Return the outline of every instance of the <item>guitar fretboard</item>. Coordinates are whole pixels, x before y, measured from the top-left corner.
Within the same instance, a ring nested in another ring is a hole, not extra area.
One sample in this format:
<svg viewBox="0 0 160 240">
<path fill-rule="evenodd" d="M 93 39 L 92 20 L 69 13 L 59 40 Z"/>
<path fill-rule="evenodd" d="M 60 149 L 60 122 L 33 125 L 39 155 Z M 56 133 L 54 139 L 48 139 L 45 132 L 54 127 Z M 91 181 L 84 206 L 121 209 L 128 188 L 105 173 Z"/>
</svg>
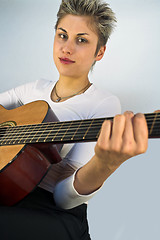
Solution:
<svg viewBox="0 0 160 240">
<path fill-rule="evenodd" d="M 44 123 L 32 125 L 15 126 L 9 127 L 0 127 L 0 146 L 13 145 L 24 144 L 52 142 L 56 144 L 57 143 L 64 143 L 96 141 L 98 138 L 103 121 L 107 118 L 100 118 L 98 119 L 79 120 L 75 121 L 56 122 L 50 123 Z M 149 138 L 160 138 L 160 113 L 153 113 L 151 114 L 145 114 L 146 119 L 148 127 L 149 134 Z M 108 118 L 106 119 L 113 120 L 113 118 Z"/>
</svg>

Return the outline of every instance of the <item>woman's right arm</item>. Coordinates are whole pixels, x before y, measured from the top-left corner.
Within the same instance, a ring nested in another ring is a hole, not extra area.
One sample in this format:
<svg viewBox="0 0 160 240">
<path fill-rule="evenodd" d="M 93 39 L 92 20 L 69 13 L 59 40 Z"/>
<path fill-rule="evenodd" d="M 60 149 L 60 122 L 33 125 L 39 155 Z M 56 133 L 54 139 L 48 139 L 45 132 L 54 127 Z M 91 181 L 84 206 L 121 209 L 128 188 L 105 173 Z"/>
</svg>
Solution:
<svg viewBox="0 0 160 240">
<path fill-rule="evenodd" d="M 35 89 L 38 83 L 38 81 L 33 81 L 35 82 L 29 82 L 25 84 L 21 85 L 17 87 L 2 93 L 0 93 L 0 105 L 4 106 L 8 110 L 16 108 L 25 104 L 29 102 L 33 101 L 33 96 L 35 96 Z"/>
<path fill-rule="evenodd" d="M 1 105 L 7 109 L 9 110 L 12 109 L 19 107 L 21 105 L 18 98 L 15 93 L 14 89 L 12 89 L 5 92 L 1 93 L 0 94 L 0 105 Z"/>
</svg>

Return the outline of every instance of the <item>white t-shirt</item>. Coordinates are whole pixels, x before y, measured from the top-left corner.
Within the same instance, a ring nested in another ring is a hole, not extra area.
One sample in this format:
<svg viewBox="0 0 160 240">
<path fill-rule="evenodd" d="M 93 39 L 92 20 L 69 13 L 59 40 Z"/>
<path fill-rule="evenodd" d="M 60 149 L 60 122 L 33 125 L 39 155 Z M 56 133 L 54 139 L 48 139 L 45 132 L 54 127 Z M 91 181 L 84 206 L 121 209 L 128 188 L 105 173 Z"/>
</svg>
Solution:
<svg viewBox="0 0 160 240">
<path fill-rule="evenodd" d="M 38 100 L 45 100 L 50 106 L 60 121 L 64 121 L 73 120 L 97 118 L 106 117 L 112 117 L 121 112 L 120 102 L 117 97 L 108 92 L 104 92 L 99 90 L 92 84 L 83 94 L 77 95 L 65 101 L 61 102 L 53 102 L 51 99 L 51 92 L 56 82 L 42 79 L 18 87 L 16 88 L 0 94 L 0 104 L 8 109 L 12 109 L 20 106 L 24 104 Z M 63 160 L 55 166 L 55 164 L 50 170 L 39 186 L 53 193 L 56 204 L 61 207 L 66 209 L 74 207 L 88 201 L 95 193 L 95 192 L 89 195 L 80 195 L 75 189 L 73 185 L 75 172 L 89 161 L 93 157 L 94 153 L 95 142 L 86 143 L 64 144 L 60 154 Z"/>
</svg>

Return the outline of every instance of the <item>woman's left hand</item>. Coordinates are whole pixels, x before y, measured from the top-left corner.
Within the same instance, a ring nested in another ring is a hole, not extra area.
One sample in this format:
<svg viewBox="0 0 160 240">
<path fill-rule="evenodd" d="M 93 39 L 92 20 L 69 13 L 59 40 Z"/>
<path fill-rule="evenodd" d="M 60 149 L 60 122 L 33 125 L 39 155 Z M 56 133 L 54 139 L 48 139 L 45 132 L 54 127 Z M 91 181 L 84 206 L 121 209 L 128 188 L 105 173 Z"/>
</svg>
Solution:
<svg viewBox="0 0 160 240">
<path fill-rule="evenodd" d="M 98 189 L 111 174 L 124 162 L 128 159 L 139 154 L 143 153 L 147 150 L 148 142 L 148 131 L 147 124 L 145 118 L 143 114 L 137 114 L 135 115 L 131 112 L 125 112 L 124 114 L 115 116 L 112 123 L 110 120 L 106 120 L 103 124 L 101 130 L 97 143 L 95 147 L 95 154 L 89 162 L 81 168 L 79 170 L 76 174 L 75 178 L 74 185 L 77 191 L 81 194 L 89 194 L 93 192 Z"/>
<path fill-rule="evenodd" d="M 98 159 L 103 166 L 109 168 L 112 172 L 123 163 L 123 162 L 132 157 L 143 153 L 147 150 L 148 142 L 148 130 L 146 121 L 144 115 L 139 113 L 135 115 L 131 112 L 125 112 L 124 114 L 115 116 L 113 122 L 107 120 L 103 123 L 100 135 L 97 142 L 95 149 L 95 154 Z"/>
</svg>

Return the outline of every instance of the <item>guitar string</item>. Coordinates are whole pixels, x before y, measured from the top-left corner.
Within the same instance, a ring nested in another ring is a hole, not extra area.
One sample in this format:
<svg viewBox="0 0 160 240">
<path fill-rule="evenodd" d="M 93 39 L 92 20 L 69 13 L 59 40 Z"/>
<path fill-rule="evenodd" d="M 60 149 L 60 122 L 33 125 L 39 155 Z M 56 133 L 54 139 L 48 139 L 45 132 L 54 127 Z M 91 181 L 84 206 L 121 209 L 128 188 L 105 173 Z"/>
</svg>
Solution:
<svg viewBox="0 0 160 240">
<path fill-rule="evenodd" d="M 40 131 L 40 135 L 38 135 L 36 127 L 39 128 L 39 125 L 42 129 L 42 125 L 43 125 L 43 127 L 47 128 L 48 126 L 51 127 L 50 124 L 54 125 L 52 124 L 54 123 L 44 123 L 44 126 L 43 124 L 36 124 L 35 123 L 34 128 L 33 130 L 33 125 L 25 125 L 27 126 L 21 125 L 23 126 L 10 127 L 11 129 L 10 134 L 14 135 L 13 134 L 12 129 L 15 128 L 16 128 L 20 131 L 21 129 L 19 128 L 24 128 L 30 126 L 32 127 L 32 131 L 30 132 L 27 131 L 27 132 L 22 131 L 22 132 L 16 134 L 16 137 L 13 141 L 17 140 L 18 134 L 20 134 L 21 140 L 25 137 L 26 140 L 26 137 L 24 136 L 22 136 L 26 134 L 25 133 L 29 134 L 33 134 L 31 135 L 31 140 L 32 139 L 36 136 L 32 136 L 33 135 L 36 135 L 40 138 L 41 137 L 42 137 L 44 131 L 43 128 L 41 133 Z M 76 121 L 66 122 L 66 123 L 74 125 L 74 127 L 76 127 L 78 126 L 74 124 L 81 123 L 83 121 L 83 122 L 86 120 L 78 120 Z M 103 121 L 106 119 L 92 119 L 94 126 L 93 124 L 92 128 L 94 127 L 95 129 L 95 125 L 94 121 Z M 59 137 L 63 137 L 70 136 L 70 134 L 64 134 L 64 133 Z M 155 132 L 156 132 L 160 129 L 158 127 L 158 129 L 154 127 L 153 130 Z M 57 130 L 53 129 L 49 129 L 48 131 L 54 133 L 52 132 Z M 48 138 L 56 137 L 53 135 L 49 134 Z M 55 125 L 62 124 L 61 122 L 57 122 L 53 124 Z M 155 119 L 155 116 L 160 114 L 155 113 L 157 114 L 154 114 L 154 118 L 152 119 Z M 89 121 L 88 124 L 92 120 L 88 119 L 85 121 Z M 99 124 L 98 122 L 98 127 L 101 127 L 102 124 Z M 150 122 L 148 122 L 148 127 L 150 127 Z M 72 130 L 73 132 L 73 125 L 71 129 L 70 127 L 70 131 Z M 148 119 L 146 120 L 148 121 L 152 120 L 150 119 L 152 118 Z M 65 130 L 68 131 L 66 128 L 66 126 L 65 125 Z M 153 113 L 152 115 L 149 117 L 153 117 Z M 44 139 L 47 136 L 43 136 Z M 151 126 L 153 123 L 154 122 L 151 122 Z M 3 130 L 7 128 L 2 128 Z M 156 122 L 157 124 L 157 120 L 156 118 Z M 86 126 L 82 126 L 85 127 L 86 130 Z M 35 134 L 34 130 L 35 132 L 36 130 L 36 134 Z M 78 137 L 77 134 L 76 137 Z M 5 140 L 4 138 L 3 142 Z M 64 121 L 63 124 L 65 123 Z M 62 130 L 64 131 L 63 128 Z M 93 133 L 93 128 L 92 131 Z M 97 134 L 97 129 L 96 132 Z M 3 135 L 2 133 L 1 136 Z M 10 140 L 9 138 L 8 140 Z M 77 123 L 74 123 L 75 122 Z M 82 128 L 81 129 L 82 131 Z"/>
<path fill-rule="evenodd" d="M 29 132 L 30 134 L 35 135 L 35 134 L 39 136 L 44 135 L 44 134 L 47 135 L 47 133 L 50 134 L 50 137 L 53 133 L 53 136 L 58 132 L 58 131 L 57 131 L 53 129 L 54 130 L 44 131 L 46 132 L 42 131 L 39 133 L 37 131 L 31 132 Z M 59 130 L 59 132 L 60 133 L 63 135 L 65 134 L 66 135 L 70 135 L 70 134 L 75 132 L 77 130 L 76 128 L 74 129 L 68 129 L 69 132 L 65 133 L 63 132 L 66 132 L 62 130 L 64 129 Z M 99 130 L 100 128 L 100 126 L 95 127 L 97 128 L 93 127 L 95 128 L 92 127 L 89 129 L 93 130 L 90 132 L 96 132 L 98 128 Z M 79 131 L 76 132 L 79 133 L 84 133 L 86 132 L 86 128 L 82 128 L 84 129 L 80 129 Z M 17 134 L 21 136 L 26 134 L 26 132 L 17 132 Z M 12 134 L 15 132 L 11 132 Z M 15 135 L 16 137 L 16 134 Z"/>
<path fill-rule="evenodd" d="M 48 131 L 57 132 L 57 129 L 59 129 L 58 123 L 57 126 L 54 124 L 55 125 L 53 129 L 52 128 L 52 127 L 49 123 L 48 125 L 42 126 L 43 125 L 35 125 L 34 129 L 32 125 L 32 129 L 29 130 L 31 131 L 29 131 L 24 128 L 28 127 L 26 125 L 24 126 L 20 126 L 5 128 L 3 128 L 3 130 L 0 134 L 3 135 L 3 131 L 6 130 L 11 134 L 16 132 L 17 130 L 17 133 L 21 134 L 25 134 L 26 132 L 26 134 L 33 133 L 37 132 L 41 134 L 42 133 L 45 131 L 46 132 Z M 70 129 L 68 130 L 72 131 L 70 130 L 74 131 L 79 125 L 76 125 L 72 124 L 72 126 L 68 128 Z M 97 123 L 93 123 L 92 126 L 92 128 L 94 128 L 98 126 L 99 127 L 101 127 L 102 124 Z M 67 131 L 68 129 L 66 125 L 65 124 L 64 128 L 60 129 L 63 131 Z M 86 129 L 87 125 L 82 125 L 81 130 Z M 148 129 L 151 125 L 152 126 L 153 123 L 148 123 Z M 158 124 L 157 123 L 157 121 L 156 121 L 154 125 Z M 40 130 L 39 126 L 42 128 Z M 30 126 L 29 124 L 28 128 Z M 45 127 L 45 128 L 44 130 L 43 128 Z M 20 133 L 18 132 L 21 131 Z M 60 124 L 61 126 L 61 123 Z"/>
<path fill-rule="evenodd" d="M 56 125 L 54 124 L 43 125 L 43 128 L 42 127 L 41 123 L 40 125 L 35 125 L 34 128 L 33 126 L 31 130 L 34 131 L 38 131 L 36 130 L 42 131 L 40 130 L 47 129 L 49 130 L 54 129 L 52 130 L 58 129 L 60 128 L 62 124 L 56 124 Z M 7 127 L 3 129 L 4 131 L 7 130 L 7 129 L 13 131 L 11 130 L 16 131 L 20 131 L 20 130 L 24 132 L 24 131 L 29 132 L 25 130 L 26 126 L 25 124 L 24 126 L 20 126 L 12 127 L 7 128 Z M 70 123 L 68 127 L 67 124 L 66 125 L 64 121 L 63 124 L 65 124 L 63 130 L 67 129 L 65 130 L 69 129 L 67 128 L 77 129 L 77 127 L 81 124 L 73 125 L 73 123 L 71 127 L 70 125 L 71 125 Z M 88 127 L 89 123 L 90 124 L 89 122 L 87 126 L 87 124 L 85 125 L 83 124 L 81 128 L 83 129 L 84 128 Z M 94 126 L 97 126 L 97 125 L 98 124 L 98 126 L 100 126 L 102 125 L 99 123 L 95 123 L 94 122 Z M 28 130 L 30 126 L 28 124 Z"/>
<path fill-rule="evenodd" d="M 56 138 L 55 135 L 49 135 L 46 139 L 46 136 L 41 136 L 41 137 L 37 139 L 39 140 L 37 141 L 41 141 L 43 138 L 45 141 L 53 139 L 54 140 L 62 140 L 66 139 L 66 140 L 83 139 L 85 134 L 86 133 L 82 134 L 75 135 L 74 138 L 72 134 L 65 134 L 67 135 L 61 134 L 61 135 L 59 134 Z M 20 136 L 20 138 L 17 137 L 17 136 L 14 138 L 7 138 L 7 142 L 12 141 L 18 141 L 22 142 L 35 141 L 37 140 L 34 136 L 27 137 L 27 138 L 24 136 Z M 86 137 L 87 138 L 92 138 L 97 137 L 97 136 L 99 132 L 100 131 L 95 131 L 97 132 L 93 132 L 91 133 L 89 132 Z M 151 134 L 151 136 L 155 134 L 160 133 L 160 132 L 153 132 L 153 134 Z M 5 141 L 5 139 L 2 139 L 0 142 Z"/>
<path fill-rule="evenodd" d="M 67 128 L 63 129 L 64 128 L 60 129 L 59 128 L 57 129 L 45 129 L 45 131 L 43 130 L 44 131 L 39 131 L 35 129 L 36 130 L 30 131 L 22 131 L 18 132 L 20 131 L 15 132 L 17 131 L 14 131 L 6 132 L 11 135 L 11 134 L 13 135 L 14 133 L 15 137 L 17 135 L 23 136 L 22 135 L 30 134 L 39 136 L 43 134 L 43 135 L 46 134 L 46 135 L 49 134 L 51 135 L 52 133 L 53 135 L 57 133 L 57 132 L 61 132 L 62 134 L 66 134 L 64 133 L 66 132 L 73 133 L 78 129 L 76 128 L 71 128 L 65 129 Z M 101 125 L 97 126 L 96 127 L 95 125 L 90 127 L 90 132 L 92 132 L 96 131 L 101 128 Z M 76 132 L 84 132 L 88 130 L 88 127 L 86 130 L 86 126 L 85 128 L 81 128 Z M 154 131 L 156 130 L 160 130 L 160 128 L 155 126 L 153 129 Z M 1 136 L 2 136 L 6 133 L 2 133 Z M 148 127 L 149 129 L 150 131 L 150 127 Z M 69 133 L 66 133 L 67 134 Z M 9 138 L 9 135 L 8 136 Z"/>
<path fill-rule="evenodd" d="M 66 127 L 68 125 L 66 124 L 71 124 L 72 122 L 72 126 L 78 127 L 77 126 L 82 123 L 87 123 L 87 121 L 88 121 L 88 124 L 90 124 L 91 120 L 89 119 L 90 120 L 71 121 L 67 122 L 68 121 L 64 122 L 57 122 L 41 123 L 29 125 L 20 125 L 12 127 L 0 127 L 0 131 L 2 131 L 8 129 L 16 129 L 28 127 L 32 127 L 32 131 L 33 130 L 37 127 L 37 128 L 42 127 L 52 127 L 53 124 L 56 125 L 55 127 L 59 127 L 58 125 L 65 124 Z M 94 125 L 99 123 L 101 126 L 101 122 L 100 124 L 99 121 L 103 121 L 108 119 L 97 119 L 98 123 L 94 122 L 95 121 L 97 120 L 95 119 L 92 120 Z M 147 118 L 147 123 L 148 125 L 153 123 L 154 117 L 153 119 L 149 119 L 149 121 Z M 155 120 L 155 123 L 160 123 L 160 118 Z M 85 126 L 84 124 L 83 126 Z"/>
<path fill-rule="evenodd" d="M 77 141 L 90 140 L 88 139 L 92 140 L 92 141 L 97 139 L 98 138 L 98 134 L 96 132 L 96 135 L 92 134 L 92 135 L 90 134 L 85 137 L 82 136 L 84 135 L 81 135 L 77 136 L 77 135 L 73 138 L 74 137 L 67 135 L 69 136 L 63 136 L 65 135 L 60 136 L 57 140 L 55 137 L 56 136 L 51 136 L 47 138 L 43 137 L 45 138 L 40 138 L 37 140 L 33 138 L 21 138 L 20 140 L 16 138 L 14 139 L 7 139 L 7 141 L 3 140 L 3 138 L 0 142 L 0 145 L 4 144 L 5 146 L 5 144 L 12 145 L 15 143 L 16 144 L 34 143 L 39 142 L 68 142 L 73 141 L 73 142 L 77 140 Z M 150 138 L 150 136 L 157 137 L 156 136 L 159 137 L 160 135 L 159 133 L 158 136 L 157 135 L 157 133 L 149 135 Z"/>
<path fill-rule="evenodd" d="M 27 130 L 24 128 L 17 128 L 11 129 L 13 128 L 7 129 L 6 127 L 5 131 L 1 131 L 0 134 L 2 135 L 6 132 L 10 133 L 10 134 L 14 133 L 17 134 L 21 134 L 38 133 L 40 134 L 43 133 L 45 130 L 46 134 L 50 132 L 50 130 L 53 134 L 53 132 L 57 132 L 58 130 L 66 132 L 64 131 L 76 131 L 79 126 L 78 124 L 77 126 L 71 127 L 67 127 L 69 128 L 65 127 L 60 129 L 59 127 L 52 127 L 50 126 L 47 128 L 48 127 L 42 128 L 43 127 L 39 128 L 39 127 Z M 87 129 L 89 126 L 90 125 L 86 125 L 79 128 L 81 129 L 78 130 L 84 131 L 82 130 L 87 130 Z M 95 125 L 95 124 L 90 127 L 90 129 L 91 127 L 93 131 L 95 127 L 101 127 L 102 125 L 103 124 Z M 156 128 L 158 129 L 159 129 L 159 125 L 158 128 L 157 127 L 157 126 L 155 125 L 157 125 L 155 122 L 154 126 L 155 126 L 154 130 Z M 152 125 L 153 124 L 148 124 L 148 128 L 150 128 Z"/>
<path fill-rule="evenodd" d="M 53 143 L 62 143 L 60 142 L 65 143 L 75 142 L 77 141 L 79 142 L 87 140 L 85 141 L 96 141 L 98 137 L 99 136 L 88 136 L 85 138 L 80 138 L 80 139 L 76 137 L 77 138 L 63 139 L 64 138 L 60 139 L 55 139 L 53 140 L 52 138 L 48 138 L 48 139 L 44 141 L 44 140 L 35 141 L 34 139 L 27 139 L 27 142 L 25 138 L 25 141 L 20 140 L 22 141 L 17 141 L 17 140 L 16 138 L 13 142 L 13 140 L 9 142 L 0 142 L 0 144 L 1 146 L 10 145 L 25 144 L 34 143 L 38 142 L 36 143 L 40 142 L 41 143 L 47 142 L 46 143 L 48 142 Z"/>
<path fill-rule="evenodd" d="M 55 137 L 55 136 L 58 132 L 58 137 L 67 136 L 73 136 L 73 134 L 77 129 L 78 128 L 66 129 L 71 131 L 67 132 L 69 131 L 65 131 L 65 134 L 63 129 L 61 129 L 57 131 L 53 129 L 54 130 L 51 130 L 47 131 L 48 135 L 46 134 L 46 130 L 45 132 L 41 131 L 40 133 L 37 133 L 37 131 L 30 132 L 30 137 L 26 137 L 29 138 L 34 138 L 32 137 L 40 138 L 38 137 L 42 138 L 46 138 L 46 136 L 51 137 L 49 138 L 54 137 Z M 26 138 L 25 133 L 26 132 L 21 132 L 19 133 L 18 133 L 13 136 L 11 135 L 7 137 L 7 139 L 15 137 L 16 140 L 19 136 L 21 139 Z M 84 135 L 86 131 L 86 128 L 83 128 L 83 132 L 81 128 L 80 130 L 81 130 L 80 135 L 78 130 L 77 133 L 79 133 L 75 135 L 77 136 Z M 96 133 L 98 129 L 99 130 L 100 130 L 100 126 L 97 127 L 93 129 L 92 128 L 92 133 Z"/>
<path fill-rule="evenodd" d="M 147 113 L 149 114 L 145 114 L 146 121 L 147 120 L 151 121 L 154 120 L 155 118 L 159 118 L 156 120 L 160 120 L 160 113 Z M 102 120 L 113 120 L 114 117 L 110 117 L 106 118 L 98 118 L 92 119 L 76 120 L 72 121 L 76 123 L 77 122 L 85 121 L 84 122 L 88 121 L 97 120 L 97 121 Z M 46 122 L 44 123 L 38 123 L 41 124 L 47 124 L 51 123 L 51 124 L 54 122 Z M 38 124 L 27 124 L 29 125 L 25 125 L 28 126 L 33 126 Z M 73 122 L 71 121 L 64 121 L 67 123 Z M 58 123 L 63 123 L 61 122 L 55 122 Z M 23 125 L 18 125 L 21 126 L 25 126 Z M 4 126 L 0 127 L 0 128 L 4 128 L 2 127 Z"/>
<path fill-rule="evenodd" d="M 156 118 L 154 117 L 160 117 L 160 113 L 156 114 L 158 113 L 154 114 L 147 114 L 146 113 L 145 118 L 149 120 Z M 88 119 L 80 120 L 82 119 L 76 120 L 74 120 L 74 122 L 83 121 L 97 120 L 102 119 L 107 119 L 105 120 L 109 119 L 108 120 L 115 118 L 113 117 L 107 117 L 109 118 L 105 117 L 107 118 L 102 118 Z M 65 121 L 68 122 L 72 122 L 70 121 Z"/>
<path fill-rule="evenodd" d="M 82 139 L 85 133 L 83 133 L 76 135 L 73 139 L 72 135 L 73 136 L 72 134 L 68 134 L 64 135 L 64 133 L 62 133 L 58 135 L 58 139 L 61 140 L 61 139 L 64 140 L 66 138 L 70 138 L 66 140 L 69 140 L 80 139 L 78 138 Z M 17 136 L 13 139 L 14 138 L 10 139 L 7 138 L 7 141 L 10 141 L 11 139 L 12 142 L 17 141 L 21 141 L 25 140 L 26 142 L 31 141 L 33 141 L 34 143 L 35 140 L 33 135 L 31 135 L 31 136 L 27 138 L 24 136 L 19 136 L 21 137 L 20 140 L 17 138 Z M 88 133 L 87 136 L 87 138 L 91 138 L 95 137 L 93 138 L 97 137 L 100 129 L 99 127 L 98 129 L 95 129 L 97 130 L 93 132 L 93 131 Z M 49 135 L 47 139 L 46 138 L 46 134 L 45 136 L 41 136 L 40 140 L 45 139 L 46 141 L 49 140 L 49 141 L 53 139 L 53 140 L 57 139 L 55 137 L 55 135 Z"/>
<path fill-rule="evenodd" d="M 7 139 L 8 144 L 11 139 L 12 142 L 16 141 L 21 142 L 31 142 L 29 141 L 37 142 L 42 141 L 42 139 L 46 141 L 52 141 L 50 140 L 56 141 L 56 140 L 58 141 L 67 140 L 65 141 L 70 140 L 79 139 L 79 140 L 83 139 L 81 140 L 88 138 L 96 138 L 98 134 L 97 133 L 97 132 L 94 134 L 95 133 L 89 134 L 88 133 L 86 137 L 83 136 L 86 134 L 80 135 L 75 135 L 73 138 L 73 135 L 63 135 L 65 134 L 60 135 L 57 137 L 54 136 L 56 135 L 50 136 L 49 135 L 46 139 L 46 136 L 42 137 L 37 140 L 37 138 L 30 137 L 26 139 L 25 136 L 23 139 L 23 137 L 19 139 L 17 138 Z"/>
<path fill-rule="evenodd" d="M 0 136 L 7 135 L 7 133 L 9 138 L 9 135 L 16 135 L 14 136 L 20 135 L 20 136 L 28 134 L 37 135 L 37 137 L 45 134 L 47 135 L 47 134 L 51 135 L 52 134 L 54 135 L 58 131 L 63 133 L 64 135 L 64 132 L 68 132 L 68 130 L 71 134 L 71 132 L 75 132 L 76 131 L 78 126 L 77 127 L 65 128 L 60 128 L 62 129 L 56 128 L 57 129 L 53 128 L 53 129 L 50 128 L 46 129 L 48 128 L 42 129 L 41 127 L 41 130 L 37 129 L 32 129 L 32 131 L 28 131 L 24 130 L 16 129 L 16 132 L 14 128 L 14 130 L 10 129 L 10 131 L 8 131 L 0 133 Z M 90 131 L 96 131 L 96 128 L 101 128 L 101 125 L 95 126 L 97 125 L 93 125 L 90 127 Z M 86 131 L 87 131 L 88 127 L 84 126 L 83 128 L 81 127 L 79 131 L 78 129 L 78 133 L 80 130 L 81 132 Z M 153 131 L 157 131 L 160 130 L 159 125 L 158 127 L 154 125 L 153 130 Z M 150 129 L 152 126 L 153 125 L 149 125 L 148 127 L 149 131 Z"/>
<path fill-rule="evenodd" d="M 36 130 L 40 128 L 47 128 L 51 127 L 50 128 L 54 127 L 55 128 L 59 128 L 59 124 L 61 127 L 62 123 L 62 122 L 57 122 L 56 124 L 54 123 L 43 124 L 42 122 L 42 124 L 30 125 L 26 125 L 11 127 L 6 127 L 0 128 L 1 133 L 2 132 L 8 129 L 8 130 L 12 130 L 15 131 L 15 129 L 18 130 L 25 130 L 25 128 L 28 128 L 28 130 L 31 126 L 31 130 Z M 73 127 L 77 128 L 78 125 L 79 127 L 79 122 L 78 124 L 74 124 L 73 122 L 72 127 L 73 129 Z M 66 129 L 68 125 L 69 125 L 72 123 L 68 124 L 64 122 L 63 123 L 65 128 Z M 153 124 L 153 120 L 152 122 L 147 122 L 148 127 L 149 126 Z M 93 122 L 94 125 L 98 125 L 97 124 L 101 126 L 102 123 L 95 123 Z M 84 125 L 82 121 L 82 123 L 83 125 L 81 126 L 85 127 L 88 125 L 85 123 Z M 160 123 L 160 121 L 155 121 L 155 124 Z M 87 123 L 90 124 L 90 122 Z"/>
</svg>

